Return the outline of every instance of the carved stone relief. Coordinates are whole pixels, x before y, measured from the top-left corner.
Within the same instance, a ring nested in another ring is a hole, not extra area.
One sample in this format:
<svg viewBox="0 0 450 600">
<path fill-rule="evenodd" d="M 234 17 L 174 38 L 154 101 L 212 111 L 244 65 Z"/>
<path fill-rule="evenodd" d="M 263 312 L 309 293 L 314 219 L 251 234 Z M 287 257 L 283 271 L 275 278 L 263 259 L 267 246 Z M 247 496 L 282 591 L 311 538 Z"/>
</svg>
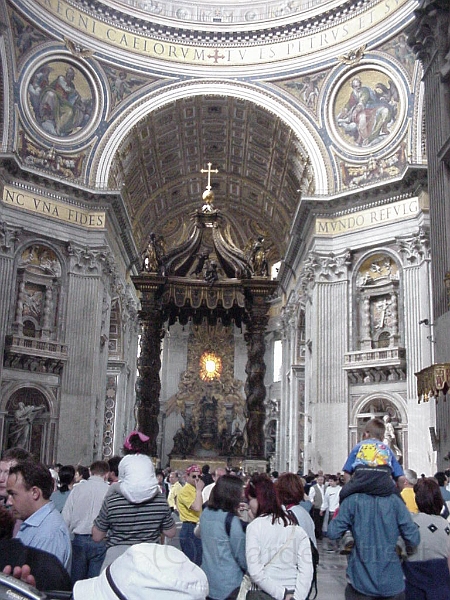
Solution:
<svg viewBox="0 0 450 600">
<path fill-rule="evenodd" d="M 425 260 L 430 258 L 430 242 L 428 233 L 421 228 L 420 228 L 416 235 L 406 237 L 397 239 L 398 246 L 406 265 L 415 265 L 420 263 Z"/>
<path fill-rule="evenodd" d="M 374 348 L 380 348 L 397 346 L 399 339 L 398 291 L 399 277 L 398 267 L 393 258 L 382 253 L 369 256 L 361 265 L 356 276 L 357 299 L 359 303 L 358 318 L 359 341 L 361 350 L 368 350 Z"/>
<path fill-rule="evenodd" d="M 117 394 L 117 376 L 113 375 L 108 375 L 107 380 L 105 400 L 104 411 L 103 434 L 102 445 L 102 455 L 106 460 L 113 455 L 113 447 L 115 428 L 115 417 Z"/>
<path fill-rule="evenodd" d="M 111 303 L 111 308 L 109 325 L 108 348 L 109 354 L 118 357 L 122 356 L 122 329 L 120 315 L 120 307 L 118 299 L 116 299 Z"/>
<path fill-rule="evenodd" d="M 20 230 L 10 227 L 5 221 L 0 221 L 0 252 L 9 256 L 13 255 L 16 245 L 19 239 Z"/>
<path fill-rule="evenodd" d="M 86 154 L 86 152 L 70 153 L 64 153 L 60 151 L 56 151 L 53 146 L 50 148 L 37 142 L 26 134 L 23 130 L 20 130 L 19 135 L 18 153 L 23 162 L 28 166 L 39 168 L 50 172 L 54 175 L 59 175 L 69 179 L 73 179 L 77 178 L 81 175 Z"/>
<path fill-rule="evenodd" d="M 366 162 L 360 162 L 340 161 L 340 169 L 342 185 L 343 188 L 349 188 L 398 176 L 404 169 L 407 162 L 407 146 L 406 141 L 400 144 L 398 148 L 393 152 L 384 157 L 379 157 L 371 156 Z"/>
<path fill-rule="evenodd" d="M 317 281 L 322 281 L 332 282 L 339 281 L 345 278 L 352 258 L 350 250 L 346 250 L 340 254 L 326 253 L 310 252 L 307 259 L 304 264 L 300 276 L 300 297 L 307 297 Z"/>
</svg>

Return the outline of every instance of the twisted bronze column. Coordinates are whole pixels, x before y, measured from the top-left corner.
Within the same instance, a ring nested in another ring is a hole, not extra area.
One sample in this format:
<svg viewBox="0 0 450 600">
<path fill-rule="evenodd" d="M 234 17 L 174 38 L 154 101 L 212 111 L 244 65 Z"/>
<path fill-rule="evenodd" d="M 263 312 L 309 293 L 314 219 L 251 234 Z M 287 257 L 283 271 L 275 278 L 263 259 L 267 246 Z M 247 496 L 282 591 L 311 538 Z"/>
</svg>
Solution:
<svg viewBox="0 0 450 600">
<path fill-rule="evenodd" d="M 163 313 L 160 301 L 160 287 L 162 282 L 155 278 L 151 282 L 145 275 L 140 277 L 134 277 L 133 281 L 136 287 L 141 293 L 141 305 L 142 309 L 139 314 L 141 325 L 140 355 L 137 363 L 139 374 L 136 384 L 136 403 L 135 407 L 136 423 L 138 430 L 149 436 L 150 440 L 150 452 L 151 456 L 157 456 L 157 439 L 159 431 L 158 419 L 160 407 L 160 397 L 161 383 L 160 379 L 161 359 L 161 342 L 164 336 L 163 321 Z"/>
<path fill-rule="evenodd" d="M 248 360 L 246 366 L 247 379 L 245 385 L 245 389 L 248 415 L 247 426 L 247 433 L 248 443 L 247 458 L 264 459 L 265 454 L 264 439 L 265 408 L 264 403 L 266 392 L 264 380 L 266 369 L 264 358 L 265 350 L 265 341 L 264 336 L 268 321 L 266 297 L 257 295 L 252 297 L 252 301 L 248 308 L 249 317 L 245 338 L 247 345 Z"/>
</svg>

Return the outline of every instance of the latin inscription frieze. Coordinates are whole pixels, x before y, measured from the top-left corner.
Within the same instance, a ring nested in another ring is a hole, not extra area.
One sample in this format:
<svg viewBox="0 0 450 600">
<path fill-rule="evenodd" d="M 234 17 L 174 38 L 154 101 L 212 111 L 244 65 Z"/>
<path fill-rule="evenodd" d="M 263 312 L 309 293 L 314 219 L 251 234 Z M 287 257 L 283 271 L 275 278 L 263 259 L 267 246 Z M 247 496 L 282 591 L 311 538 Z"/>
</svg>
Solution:
<svg viewBox="0 0 450 600">
<path fill-rule="evenodd" d="M 166 41 L 139 34 L 108 23 L 87 13 L 65 0 L 35 0 L 51 14 L 80 32 L 118 48 L 154 59 L 160 59 L 171 62 L 205 66 L 229 66 L 261 64 L 298 58 L 345 42 L 385 21 L 394 12 L 409 1 L 407 0 L 383 0 L 370 6 L 364 11 L 349 17 L 347 21 L 336 24 L 325 31 L 313 31 L 296 39 L 274 41 L 249 45 L 235 43 L 231 46 L 199 44 L 193 45 Z"/>
<path fill-rule="evenodd" d="M 63 202 L 51 199 L 13 188 L 9 186 L 5 186 L 3 190 L 2 202 L 6 205 L 13 206 L 16 208 L 69 223 L 87 228 L 97 229 L 101 229 L 105 228 L 106 216 L 105 212 L 84 210 L 80 208 L 76 208 Z"/>
</svg>

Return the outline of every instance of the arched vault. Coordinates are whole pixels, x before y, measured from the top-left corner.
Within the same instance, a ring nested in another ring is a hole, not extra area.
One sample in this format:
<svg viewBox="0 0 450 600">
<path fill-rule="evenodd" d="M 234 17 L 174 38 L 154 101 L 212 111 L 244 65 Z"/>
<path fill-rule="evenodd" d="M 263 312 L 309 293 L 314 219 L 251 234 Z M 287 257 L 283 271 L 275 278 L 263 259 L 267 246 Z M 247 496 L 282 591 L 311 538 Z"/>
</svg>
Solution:
<svg viewBox="0 0 450 600">
<path fill-rule="evenodd" d="M 96 186 L 122 187 L 137 244 L 142 249 L 152 230 L 164 236 L 168 243 L 178 243 L 183 236 L 189 214 L 199 206 L 201 195 L 207 184 L 207 175 L 200 172 L 210 163 L 219 171 L 210 176 L 216 205 L 229 220 L 234 241 L 242 247 L 251 239 L 262 234 L 265 238 L 270 262 L 275 262 L 284 256 L 294 215 L 302 194 L 327 193 L 329 186 L 329 171 L 325 165 L 323 143 L 302 114 L 282 100 L 255 86 L 226 82 L 199 82 L 173 86 L 142 99 L 116 120 L 104 137 L 105 142 L 98 151 L 94 177 Z"/>
</svg>

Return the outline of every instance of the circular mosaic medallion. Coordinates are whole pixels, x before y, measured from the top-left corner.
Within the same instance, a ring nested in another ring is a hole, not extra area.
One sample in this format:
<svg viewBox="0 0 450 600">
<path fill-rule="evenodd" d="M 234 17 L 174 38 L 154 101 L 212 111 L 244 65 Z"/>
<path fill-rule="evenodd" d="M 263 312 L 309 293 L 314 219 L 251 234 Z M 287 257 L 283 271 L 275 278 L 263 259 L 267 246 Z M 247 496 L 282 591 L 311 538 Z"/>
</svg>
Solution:
<svg viewBox="0 0 450 600">
<path fill-rule="evenodd" d="M 340 82 L 336 89 L 331 103 L 330 127 L 339 145 L 354 153 L 369 153 L 388 144 L 396 134 L 403 123 L 405 103 L 400 93 L 401 85 L 394 76 L 380 69 L 370 68 L 361 68 L 352 72 Z"/>
<path fill-rule="evenodd" d="M 87 135 L 93 126 L 98 105 L 98 96 L 94 80 L 88 72 L 69 60 L 45 60 L 30 73 L 27 86 L 26 112 L 31 123 L 41 133 L 60 142 L 68 141 L 72 143 Z"/>
</svg>

